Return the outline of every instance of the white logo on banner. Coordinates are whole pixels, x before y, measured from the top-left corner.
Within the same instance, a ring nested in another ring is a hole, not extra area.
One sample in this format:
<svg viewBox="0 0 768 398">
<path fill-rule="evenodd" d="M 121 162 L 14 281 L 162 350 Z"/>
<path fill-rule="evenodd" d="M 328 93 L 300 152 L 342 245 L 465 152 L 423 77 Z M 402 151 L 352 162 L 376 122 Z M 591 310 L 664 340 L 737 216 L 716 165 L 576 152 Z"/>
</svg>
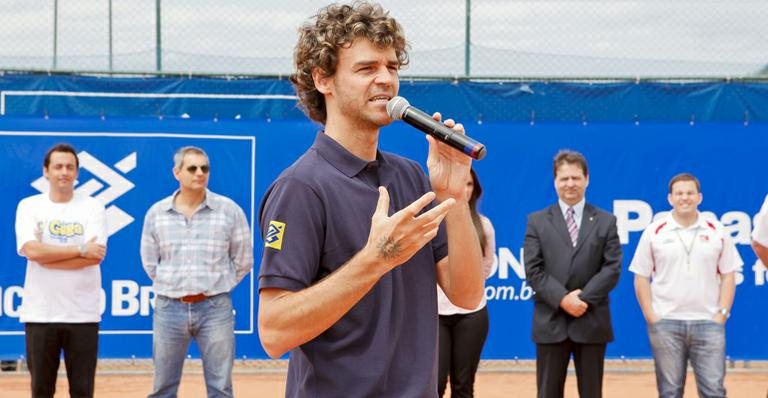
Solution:
<svg viewBox="0 0 768 398">
<path fill-rule="evenodd" d="M 81 167 L 100 179 L 92 178 L 85 182 L 76 184 L 76 192 L 90 196 L 102 202 L 106 208 L 106 215 L 108 222 L 108 232 L 110 236 L 114 234 L 134 221 L 134 218 L 115 205 L 109 204 L 136 186 L 113 169 L 102 162 L 86 151 L 81 151 L 78 155 Z M 114 164 L 115 168 L 125 174 L 133 170 L 137 164 L 136 152 L 133 152 Z M 41 193 L 49 192 L 49 183 L 45 177 L 40 177 L 30 184 Z M 108 184 L 107 188 L 102 190 L 105 186 L 101 181 Z M 98 194 L 93 194 L 101 190 Z"/>
</svg>

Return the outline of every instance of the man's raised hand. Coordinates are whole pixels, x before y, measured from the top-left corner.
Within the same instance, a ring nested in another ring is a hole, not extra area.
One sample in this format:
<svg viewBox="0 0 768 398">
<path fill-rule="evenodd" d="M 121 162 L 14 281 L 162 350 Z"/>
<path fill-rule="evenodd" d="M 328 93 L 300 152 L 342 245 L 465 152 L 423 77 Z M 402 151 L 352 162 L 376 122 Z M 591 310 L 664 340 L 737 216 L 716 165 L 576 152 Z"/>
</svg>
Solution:
<svg viewBox="0 0 768 398">
<path fill-rule="evenodd" d="M 374 253 L 378 263 L 384 264 L 384 268 L 380 269 L 382 274 L 405 262 L 437 235 L 439 225 L 449 210 L 455 203 L 455 199 L 448 199 L 426 212 L 418 214 L 435 199 L 435 194 L 431 192 L 426 193 L 411 204 L 390 216 L 388 215 L 390 199 L 388 192 L 385 187 L 379 187 L 379 197 L 375 211 L 372 217 L 371 229 L 365 249 Z"/>
</svg>

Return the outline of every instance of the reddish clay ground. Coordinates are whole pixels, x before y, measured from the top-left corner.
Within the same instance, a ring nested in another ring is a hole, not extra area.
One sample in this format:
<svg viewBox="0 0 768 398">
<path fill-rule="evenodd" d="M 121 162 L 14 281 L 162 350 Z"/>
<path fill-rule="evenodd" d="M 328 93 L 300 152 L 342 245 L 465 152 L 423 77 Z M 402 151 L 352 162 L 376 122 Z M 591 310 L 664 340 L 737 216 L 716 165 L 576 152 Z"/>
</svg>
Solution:
<svg viewBox="0 0 768 398">
<path fill-rule="evenodd" d="M 531 372 L 480 372 L 476 385 L 476 397 L 481 398 L 535 397 L 535 375 Z M 605 377 L 604 396 L 608 398 L 647 398 L 656 396 L 654 375 L 648 372 L 608 372 Z M 119 374 L 107 375 L 101 374 L 97 376 L 95 396 L 99 398 L 126 398 L 145 397 L 150 391 L 152 380 L 151 374 L 137 374 L 133 375 Z M 236 373 L 234 377 L 235 387 L 235 396 L 257 396 L 263 398 L 280 398 L 284 396 L 285 373 Z M 758 371 L 737 370 L 729 373 L 725 380 L 729 398 L 765 398 L 768 385 L 768 372 Z M 29 398 L 29 377 L 25 373 L 0 373 L 0 395 L 5 398 Z M 184 375 L 179 393 L 180 397 L 188 398 L 205 397 L 203 378 L 200 373 L 189 373 Z M 566 398 L 578 398 L 574 375 L 569 375 L 566 385 Z M 56 397 L 68 397 L 66 379 L 60 375 Z M 692 374 L 689 374 L 685 397 L 697 397 Z"/>
</svg>

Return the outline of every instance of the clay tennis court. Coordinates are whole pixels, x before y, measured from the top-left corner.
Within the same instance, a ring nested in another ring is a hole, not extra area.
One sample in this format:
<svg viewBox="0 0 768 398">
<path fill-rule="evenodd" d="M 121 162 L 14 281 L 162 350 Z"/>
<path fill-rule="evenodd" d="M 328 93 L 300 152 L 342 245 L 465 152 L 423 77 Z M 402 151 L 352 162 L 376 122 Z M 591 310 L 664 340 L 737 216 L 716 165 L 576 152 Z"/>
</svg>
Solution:
<svg viewBox="0 0 768 398">
<path fill-rule="evenodd" d="M 478 374 L 475 396 L 481 398 L 535 397 L 535 375 L 531 362 L 509 366 L 494 364 L 485 364 Z M 607 364 L 604 385 L 604 397 L 645 398 L 657 396 L 654 375 L 650 364 L 646 361 L 632 364 L 619 363 Z M 237 366 L 234 376 L 235 396 L 270 398 L 283 398 L 285 380 L 284 361 L 278 361 L 275 365 L 261 366 Z M 100 370 L 96 380 L 96 398 L 108 398 L 144 397 L 150 392 L 152 381 L 151 371 L 145 364 L 131 369 L 127 367 Z M 764 363 L 741 363 L 729 368 L 725 383 L 730 398 L 746 398 L 765 397 L 768 389 L 768 369 Z M 0 373 L 0 395 L 4 398 L 16 398 L 29 397 L 29 375 L 22 371 Z M 187 398 L 205 397 L 205 389 L 202 375 L 196 366 L 189 366 L 185 371 L 178 397 Z M 571 372 L 566 383 L 566 397 L 578 397 L 574 376 Z M 60 373 L 56 397 L 68 397 L 66 377 Z M 689 371 L 685 397 L 697 397 L 693 375 Z"/>
</svg>

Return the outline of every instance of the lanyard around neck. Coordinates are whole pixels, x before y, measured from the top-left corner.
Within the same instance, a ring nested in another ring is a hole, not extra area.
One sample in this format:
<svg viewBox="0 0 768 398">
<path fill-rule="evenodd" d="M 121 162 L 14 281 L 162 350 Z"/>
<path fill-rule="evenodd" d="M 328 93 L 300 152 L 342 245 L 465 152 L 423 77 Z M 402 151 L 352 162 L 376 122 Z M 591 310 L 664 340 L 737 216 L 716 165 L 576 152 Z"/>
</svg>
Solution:
<svg viewBox="0 0 768 398">
<path fill-rule="evenodd" d="M 674 230 L 686 254 L 686 262 L 688 271 L 690 271 L 691 258 L 691 254 L 698 236 L 700 227 L 698 225 L 695 229 L 695 233 L 690 243 L 691 244 L 686 244 L 683 238 L 678 229 Z"/>
</svg>

